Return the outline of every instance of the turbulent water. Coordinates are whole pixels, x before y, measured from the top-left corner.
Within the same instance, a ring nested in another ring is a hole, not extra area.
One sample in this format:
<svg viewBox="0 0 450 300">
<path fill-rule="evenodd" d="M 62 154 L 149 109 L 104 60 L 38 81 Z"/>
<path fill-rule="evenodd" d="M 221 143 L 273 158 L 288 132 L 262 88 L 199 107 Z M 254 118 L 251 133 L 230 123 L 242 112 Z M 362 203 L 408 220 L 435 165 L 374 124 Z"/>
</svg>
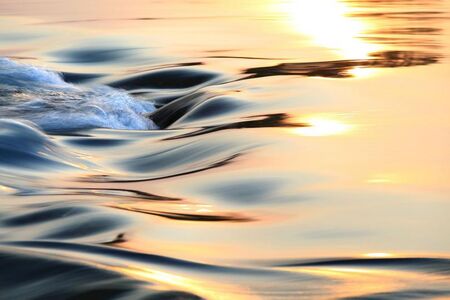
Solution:
<svg viewBox="0 0 450 300">
<path fill-rule="evenodd" d="M 2 97 L 1 103 L 2 109 L 0 118 L 11 118 L 31 121 L 46 131 L 62 131 L 91 128 L 136 129 L 154 129 L 156 125 L 143 114 L 154 111 L 153 103 L 136 100 L 130 97 L 127 93 L 102 86 L 90 89 L 81 88 L 65 82 L 62 76 L 57 73 L 43 70 L 33 67 L 19 64 L 7 59 L 0 59 L 1 72 L 0 77 Z"/>
<path fill-rule="evenodd" d="M 446 56 L 450 45 L 449 1 L 391 1 L 357 0 L 244 1 L 238 5 L 229 1 L 64 1 L 42 0 L 30 2 L 0 1 L 0 299 L 443 299 L 450 298 L 448 148 L 448 81 L 450 66 Z"/>
</svg>

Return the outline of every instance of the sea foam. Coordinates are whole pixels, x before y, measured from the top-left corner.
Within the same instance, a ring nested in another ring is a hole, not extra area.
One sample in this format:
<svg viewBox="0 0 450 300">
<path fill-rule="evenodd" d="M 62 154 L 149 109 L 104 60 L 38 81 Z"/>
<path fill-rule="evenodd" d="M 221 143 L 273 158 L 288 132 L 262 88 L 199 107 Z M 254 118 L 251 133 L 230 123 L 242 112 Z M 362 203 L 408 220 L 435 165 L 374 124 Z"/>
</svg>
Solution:
<svg viewBox="0 0 450 300">
<path fill-rule="evenodd" d="M 99 86 L 89 87 L 76 85 L 65 82 L 59 73 L 28 65 L 22 64 L 6 58 L 0 58 L 0 118 L 19 119 L 30 121 L 46 131 L 64 131 L 94 128 L 103 128 L 141 130 L 156 129 L 155 124 L 145 115 L 155 110 L 154 105 L 150 101 L 139 100 L 134 98 L 124 91 L 106 86 Z"/>
</svg>

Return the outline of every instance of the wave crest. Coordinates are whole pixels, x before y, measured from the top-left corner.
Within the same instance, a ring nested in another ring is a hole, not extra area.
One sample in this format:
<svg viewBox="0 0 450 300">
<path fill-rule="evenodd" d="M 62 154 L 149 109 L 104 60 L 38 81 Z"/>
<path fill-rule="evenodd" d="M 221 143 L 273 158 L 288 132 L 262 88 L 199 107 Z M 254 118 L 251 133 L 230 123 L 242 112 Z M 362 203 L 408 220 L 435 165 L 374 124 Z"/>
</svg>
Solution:
<svg viewBox="0 0 450 300">
<path fill-rule="evenodd" d="M 32 122 L 47 131 L 67 131 L 94 128 L 129 129 L 140 130 L 155 129 L 156 125 L 145 115 L 155 110 L 153 105 L 150 101 L 139 100 L 132 97 L 124 91 L 105 86 L 85 87 L 75 85 L 65 82 L 59 73 L 54 72 L 19 63 L 0 57 L 0 118 L 24 119 Z"/>
</svg>

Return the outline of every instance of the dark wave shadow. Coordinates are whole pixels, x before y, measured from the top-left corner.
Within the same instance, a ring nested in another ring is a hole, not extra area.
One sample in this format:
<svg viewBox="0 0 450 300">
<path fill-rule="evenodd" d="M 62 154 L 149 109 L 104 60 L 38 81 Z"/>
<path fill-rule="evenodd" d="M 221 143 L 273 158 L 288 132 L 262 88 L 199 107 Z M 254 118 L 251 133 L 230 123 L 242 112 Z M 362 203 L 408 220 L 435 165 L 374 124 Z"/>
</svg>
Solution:
<svg viewBox="0 0 450 300">
<path fill-rule="evenodd" d="M 0 290 L 2 299 L 17 299 L 26 300 L 49 299 L 73 300 L 78 299 L 91 300 L 128 299 L 132 300 L 171 299 L 199 300 L 201 298 L 193 294 L 175 290 L 161 291 L 161 286 L 155 282 L 144 282 L 126 276 L 118 272 L 112 271 L 107 268 L 87 263 L 65 259 L 58 257 L 39 254 L 14 248 L 0 249 Z"/>
<path fill-rule="evenodd" d="M 153 194 L 137 190 L 128 189 L 110 188 L 64 188 L 52 189 L 48 188 L 44 190 L 37 190 L 37 189 L 21 191 L 18 192 L 14 195 L 21 196 L 34 196 L 38 195 L 61 196 L 98 196 L 112 198 L 130 199 L 134 200 L 138 199 L 148 201 L 168 201 L 172 202 L 181 200 L 180 198 L 170 197 Z"/>
<path fill-rule="evenodd" d="M 313 77 L 344 78 L 349 78 L 353 76 L 348 72 L 356 67 L 367 68 L 392 68 L 417 66 L 434 64 L 439 62 L 441 56 L 436 54 L 411 51 L 386 51 L 371 54 L 372 58 L 368 59 L 343 60 L 301 63 L 284 63 L 273 66 L 249 68 L 242 73 L 250 75 L 240 80 L 273 76 L 289 75 Z"/>
<path fill-rule="evenodd" d="M 206 122 L 216 124 L 222 122 L 229 122 L 230 118 L 236 119 L 236 114 L 240 114 L 248 108 L 253 106 L 249 103 L 233 97 L 221 96 L 216 96 L 193 103 L 193 104 L 179 119 L 173 120 L 176 122 L 171 122 L 170 128 L 184 128 L 199 127 L 197 124 Z M 178 110 L 175 105 L 170 108 L 172 110 Z"/>
<path fill-rule="evenodd" d="M 112 206 L 109 207 L 131 211 L 151 215 L 173 220 L 184 221 L 210 222 L 249 222 L 256 221 L 256 219 L 235 214 L 195 214 L 179 213 L 159 211 L 146 209 L 142 209 L 134 207 Z"/>
<path fill-rule="evenodd" d="M 125 233 L 119 233 L 115 238 L 111 240 L 106 242 L 100 243 L 98 244 L 105 245 L 116 246 L 116 245 L 124 243 L 128 241 L 126 237 Z"/>
<path fill-rule="evenodd" d="M 246 117 L 247 120 L 214 126 L 208 126 L 195 131 L 174 136 L 166 138 L 165 140 L 173 140 L 177 139 L 197 136 L 214 132 L 225 130 L 235 129 L 256 128 L 263 128 L 286 127 L 306 127 L 311 126 L 306 123 L 294 123 L 287 121 L 292 117 L 287 114 L 283 113 L 276 113 L 272 114 L 251 116 Z"/>
<path fill-rule="evenodd" d="M 68 144 L 78 146 L 90 148 L 102 148 L 106 147 L 111 148 L 117 146 L 122 146 L 132 141 L 124 139 L 101 138 L 97 138 L 87 137 L 86 138 L 78 137 L 76 138 L 65 142 L 68 143 Z"/>
<path fill-rule="evenodd" d="M 135 182 L 140 182 L 160 180 L 182 176 L 193 174 L 225 166 L 229 164 L 236 159 L 242 155 L 240 154 L 234 154 L 229 156 L 228 156 L 217 161 L 214 161 L 209 164 L 205 166 L 192 169 L 184 171 L 175 172 L 171 174 L 163 175 L 156 175 L 152 177 L 137 178 L 133 179 L 132 176 L 127 176 L 127 178 L 122 178 L 110 176 L 91 176 L 84 181 L 91 182 L 108 182 L 112 183 Z"/>
<path fill-rule="evenodd" d="M 354 13 L 349 15 L 352 17 L 366 17 L 388 19 L 398 19 L 408 21 L 423 21 L 438 20 L 449 19 L 443 12 L 437 11 L 402 11 L 400 12 L 378 12 L 358 13 Z M 423 4 L 425 5 L 436 4 L 436 2 L 432 3 L 428 2 L 430 3 Z M 360 3 L 364 3 L 364 1 L 357 1 Z M 401 5 L 401 3 L 397 3 L 396 5 Z M 380 3 L 381 1 L 377 2 Z M 383 2 L 386 3 L 386 1 Z"/>
<path fill-rule="evenodd" d="M 183 89 L 199 87 L 218 78 L 218 74 L 202 70 L 185 68 L 168 68 L 170 69 L 165 69 L 150 71 L 139 74 L 132 75 L 126 78 L 108 84 L 113 87 L 129 90 L 150 89 Z"/>
<path fill-rule="evenodd" d="M 28 213 L 21 214 L 14 216 L 10 216 L 5 218 L 0 221 L 4 226 L 27 226 L 44 222 L 52 221 L 58 219 L 62 218 L 62 219 L 86 213 L 92 212 L 93 210 L 87 207 L 81 207 L 67 206 L 69 207 L 64 207 L 48 208 Z"/>
<path fill-rule="evenodd" d="M 37 171 L 65 169 L 76 169 L 90 163 L 81 160 L 67 151 L 62 147 L 51 140 L 49 136 L 43 133 L 30 122 L 12 120 L 4 119 L 0 119 L 0 168 L 4 169 L 11 173 L 12 169 L 21 170 L 32 170 Z"/>
<path fill-rule="evenodd" d="M 424 35 L 422 34 L 431 35 L 437 35 L 441 34 L 443 30 L 441 28 L 427 27 L 402 27 L 400 28 L 380 29 L 368 32 L 370 33 L 368 34 L 379 34 L 384 35 L 388 34 L 403 35 Z"/>
<path fill-rule="evenodd" d="M 294 191 L 300 185 L 296 182 L 292 184 L 291 179 L 284 177 L 280 171 L 274 179 L 273 174 L 260 176 L 258 172 L 254 173 L 241 174 L 236 178 L 221 177 L 219 181 L 210 180 L 208 185 L 200 185 L 197 187 L 193 187 L 196 192 L 201 193 L 203 197 L 209 198 L 227 204 L 237 204 L 242 207 L 266 205 L 276 203 L 281 206 L 285 203 L 291 203 L 305 201 L 309 198 L 298 194 L 298 192 L 293 192 L 289 186 L 295 186 Z M 304 176 L 305 182 L 311 180 Z"/>
<path fill-rule="evenodd" d="M 127 229 L 130 223 L 130 220 L 121 215 L 111 212 L 105 208 L 101 209 L 87 206 L 65 205 L 50 205 L 44 207 L 30 208 L 21 208 L 26 212 L 10 212 L 6 215 L 0 216 L 0 223 L 2 230 L 1 240 L 21 240 L 25 238 L 52 240 L 75 240 L 87 242 L 106 242 L 110 241 L 120 233 Z"/>
<path fill-rule="evenodd" d="M 60 62 L 66 63 L 81 64 L 102 64 L 114 62 L 127 59 L 130 57 L 136 56 L 136 48 L 96 48 L 82 47 L 80 48 L 72 48 L 56 51 L 51 54 L 58 58 Z"/>
<path fill-rule="evenodd" d="M 235 267 L 210 264 L 186 260 L 165 256 L 147 253 L 143 253 L 124 249 L 106 246 L 75 243 L 56 241 L 16 241 L 12 242 L 0 242 L 5 247 L 13 247 L 19 249 L 26 249 L 30 250 L 43 251 L 47 253 L 57 253 L 69 257 L 82 254 L 95 255 L 100 255 L 100 257 L 113 263 L 116 259 L 123 262 L 136 263 L 147 265 L 156 265 L 177 268 L 188 271 L 199 271 L 214 274 L 226 274 L 264 276 L 276 274 L 281 272 L 271 270 Z"/>
<path fill-rule="evenodd" d="M 294 123 L 288 120 L 292 117 L 285 113 L 276 113 L 261 115 L 253 115 L 240 117 L 241 121 L 227 122 L 221 121 L 219 117 L 224 117 L 228 116 L 236 119 L 233 113 L 241 111 L 251 105 L 236 98 L 215 95 L 215 94 L 203 92 L 196 92 L 191 94 L 181 97 L 169 103 L 149 114 L 149 118 L 161 129 L 196 128 L 200 127 L 202 128 L 190 132 L 172 136 L 164 139 L 169 140 L 198 136 L 204 134 L 230 129 L 255 128 L 282 127 L 304 127 L 309 125 L 305 123 Z M 204 121 L 213 125 L 196 125 Z"/>
<path fill-rule="evenodd" d="M 70 83 L 85 83 L 92 82 L 92 81 L 103 77 L 107 75 L 105 74 L 84 73 L 63 72 L 61 72 L 61 75 L 64 81 Z"/>
<path fill-rule="evenodd" d="M 401 5 L 414 6 L 427 6 L 439 3 L 442 1 L 440 0 L 343 0 L 343 2 L 350 3 L 359 6 L 364 6 L 368 5 L 373 8 L 373 5 L 390 6 L 397 6 Z"/>
<path fill-rule="evenodd" d="M 243 143 L 235 139 L 215 137 L 207 139 L 187 140 L 182 140 L 170 141 L 162 140 L 145 151 L 115 162 L 115 165 L 126 172 L 125 176 L 116 175 L 86 176 L 79 181 L 102 182 L 132 182 L 158 180 L 202 172 L 224 166 L 230 163 L 248 151 L 258 146 L 257 142 L 251 143 L 247 142 Z"/>
<path fill-rule="evenodd" d="M 191 110 L 198 105 L 212 98 L 216 95 L 204 92 L 196 92 L 179 98 L 163 106 L 154 112 L 150 114 L 149 113 L 149 117 L 159 128 L 163 129 L 167 128 L 184 116 L 187 112 Z"/>
</svg>

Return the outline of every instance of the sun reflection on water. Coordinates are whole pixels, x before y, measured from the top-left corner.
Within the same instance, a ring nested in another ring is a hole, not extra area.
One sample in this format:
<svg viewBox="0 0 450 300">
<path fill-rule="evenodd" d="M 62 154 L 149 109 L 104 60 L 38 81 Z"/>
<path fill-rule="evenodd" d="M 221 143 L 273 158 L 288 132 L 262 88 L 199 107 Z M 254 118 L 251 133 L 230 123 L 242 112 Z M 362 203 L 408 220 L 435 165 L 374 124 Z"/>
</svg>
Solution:
<svg viewBox="0 0 450 300">
<path fill-rule="evenodd" d="M 208 280 L 198 280 L 185 277 L 158 270 L 141 267 L 130 267 L 114 267 L 113 269 L 126 274 L 140 280 L 144 280 L 154 282 L 159 284 L 162 291 L 168 288 L 173 288 L 184 289 L 197 295 L 201 295 L 211 299 L 222 299 L 226 300 L 231 299 L 255 299 L 257 298 L 247 294 L 246 297 L 235 297 L 238 295 L 243 293 L 243 291 L 233 285 L 223 283 L 221 284 L 216 284 Z M 157 286 L 153 286 L 153 288 L 159 288 L 158 284 Z"/>
<path fill-rule="evenodd" d="M 376 70 L 372 68 L 359 67 L 355 67 L 346 72 L 353 77 L 362 78 L 368 77 L 372 75 L 376 72 Z"/>
<path fill-rule="evenodd" d="M 373 253 L 368 253 L 364 254 L 365 257 L 376 258 L 382 258 L 393 257 L 393 254 L 389 253 L 380 252 L 377 252 Z"/>
<path fill-rule="evenodd" d="M 390 173 L 386 173 L 382 174 L 375 174 L 370 177 L 367 179 L 367 183 L 372 184 L 391 184 L 400 183 L 400 182 L 405 180 L 405 179 L 400 177 L 398 174 Z"/>
<path fill-rule="evenodd" d="M 340 135 L 345 134 L 351 131 L 354 127 L 354 125 L 349 124 L 331 116 L 311 116 L 306 118 L 302 118 L 301 121 L 309 126 L 304 127 L 300 127 L 293 129 L 294 133 L 299 135 L 315 137 L 326 136 Z"/>
<path fill-rule="evenodd" d="M 365 41 L 360 38 L 363 33 L 373 29 L 373 25 L 348 16 L 353 10 L 350 5 L 338 0 L 292 0 L 280 5 L 282 11 L 287 14 L 289 21 L 295 30 L 310 37 L 317 45 L 335 50 L 346 59 L 363 59 L 368 58 L 370 53 L 380 50 L 378 45 L 371 44 Z"/>
</svg>

